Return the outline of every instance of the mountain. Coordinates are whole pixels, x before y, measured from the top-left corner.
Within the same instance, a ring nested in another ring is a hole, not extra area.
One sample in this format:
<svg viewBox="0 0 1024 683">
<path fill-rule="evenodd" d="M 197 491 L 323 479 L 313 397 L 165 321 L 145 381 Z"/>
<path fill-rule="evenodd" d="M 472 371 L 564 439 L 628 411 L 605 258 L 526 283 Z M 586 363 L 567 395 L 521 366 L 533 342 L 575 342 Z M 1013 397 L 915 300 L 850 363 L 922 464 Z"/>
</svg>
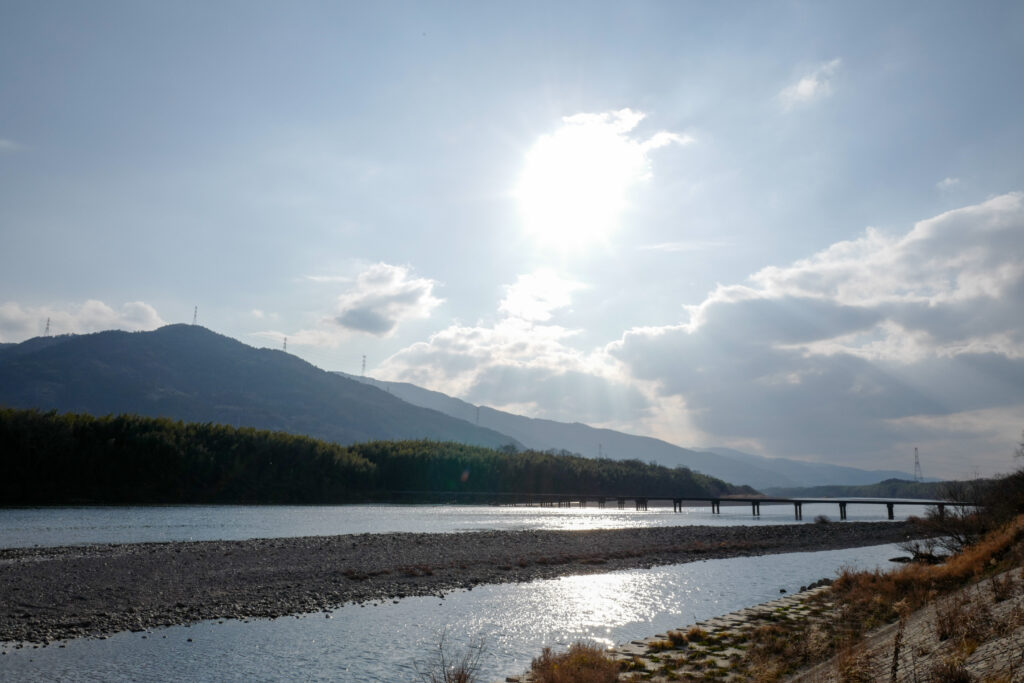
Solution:
<svg viewBox="0 0 1024 683">
<path fill-rule="evenodd" d="M 601 456 L 616 459 L 637 459 L 670 467 L 681 466 L 736 484 L 745 484 L 758 489 L 836 484 L 854 485 L 874 483 L 891 478 L 913 479 L 912 475 L 894 471 L 867 471 L 849 467 L 758 456 L 724 448 L 694 450 L 680 447 L 658 439 L 592 427 L 579 423 L 567 423 L 521 416 L 470 403 L 408 383 L 384 381 L 339 373 L 348 378 L 376 386 L 410 403 L 435 410 L 509 435 L 528 447 L 539 450 L 562 449 L 593 457 Z"/>
<path fill-rule="evenodd" d="M 605 457 L 617 460 L 636 459 L 672 467 L 682 466 L 736 484 L 745 484 L 758 489 L 767 486 L 795 486 L 790 478 L 774 473 L 769 469 L 716 454 L 686 449 L 655 438 L 633 435 L 578 423 L 567 423 L 521 416 L 470 403 L 408 383 L 383 381 L 339 373 L 344 377 L 376 386 L 414 405 L 428 407 L 513 437 L 527 447 L 538 450 L 565 450 L 591 457 Z"/>
<path fill-rule="evenodd" d="M 496 447 L 516 442 L 509 436 L 406 402 L 379 389 L 319 369 L 293 355 L 278 350 L 258 349 L 198 326 L 170 325 L 151 332 L 108 331 L 94 334 L 36 338 L 19 344 L 0 347 L 0 406 L 89 413 L 95 415 L 127 413 L 205 423 L 209 422 L 290 432 L 344 444 L 373 440 L 427 439 Z"/>
<path fill-rule="evenodd" d="M 768 467 L 778 474 L 786 477 L 793 482 L 788 488 L 820 486 L 861 486 L 879 483 L 888 480 L 914 480 L 913 475 L 906 472 L 891 470 L 864 470 L 847 466 L 802 461 L 783 458 L 767 458 L 728 448 L 710 447 L 704 450 L 759 467 Z M 940 480 L 931 478 L 925 480 L 933 482 Z"/>
</svg>

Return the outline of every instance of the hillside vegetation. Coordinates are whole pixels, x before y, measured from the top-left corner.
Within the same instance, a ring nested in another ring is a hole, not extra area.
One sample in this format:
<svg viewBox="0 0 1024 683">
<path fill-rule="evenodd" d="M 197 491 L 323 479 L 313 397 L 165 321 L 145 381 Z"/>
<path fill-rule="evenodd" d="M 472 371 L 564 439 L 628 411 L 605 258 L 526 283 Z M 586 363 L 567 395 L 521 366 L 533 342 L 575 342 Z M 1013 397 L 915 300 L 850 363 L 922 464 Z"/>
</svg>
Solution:
<svg viewBox="0 0 1024 683">
<path fill-rule="evenodd" d="M 704 496 L 751 492 L 683 468 L 672 469 L 631 461 L 596 460 L 571 455 L 485 448 L 449 442 L 422 441 L 376 441 L 345 446 L 280 432 L 125 415 L 101 417 L 30 410 L 1 409 L 0 416 L 0 505 L 97 503 L 112 504 L 178 503 L 332 503 L 437 500 L 436 492 L 477 494 L 475 500 L 486 501 L 492 493 L 567 493 L 591 495 Z"/>
<path fill-rule="evenodd" d="M 94 334 L 36 338 L 0 349 L 0 406 L 102 415 L 126 413 L 203 423 L 213 423 L 282 431 L 344 444 L 380 439 L 393 440 L 424 438 L 496 447 L 516 442 L 510 437 L 431 410 L 409 404 L 383 391 L 320 369 L 282 350 L 258 349 L 196 325 L 170 325 L 151 332 L 106 331 Z"/>
</svg>

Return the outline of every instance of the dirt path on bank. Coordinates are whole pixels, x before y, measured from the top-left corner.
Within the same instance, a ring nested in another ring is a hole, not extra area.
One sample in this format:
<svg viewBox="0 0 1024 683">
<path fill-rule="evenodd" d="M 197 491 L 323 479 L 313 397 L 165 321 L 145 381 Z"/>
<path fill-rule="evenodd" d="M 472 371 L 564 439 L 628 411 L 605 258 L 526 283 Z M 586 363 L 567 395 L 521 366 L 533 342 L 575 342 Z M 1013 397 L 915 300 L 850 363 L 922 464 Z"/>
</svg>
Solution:
<svg viewBox="0 0 1024 683">
<path fill-rule="evenodd" d="M 76 546 L 53 548 L 0 549 L 0 641 L 37 643 L 218 619 L 267 618 L 326 610 L 348 603 L 381 601 L 410 596 L 437 595 L 482 584 L 520 581 L 740 556 L 835 549 L 900 542 L 913 532 L 905 522 L 720 527 L 695 526 L 583 531 L 490 531 L 448 534 L 373 534 L 248 540 Z"/>
</svg>

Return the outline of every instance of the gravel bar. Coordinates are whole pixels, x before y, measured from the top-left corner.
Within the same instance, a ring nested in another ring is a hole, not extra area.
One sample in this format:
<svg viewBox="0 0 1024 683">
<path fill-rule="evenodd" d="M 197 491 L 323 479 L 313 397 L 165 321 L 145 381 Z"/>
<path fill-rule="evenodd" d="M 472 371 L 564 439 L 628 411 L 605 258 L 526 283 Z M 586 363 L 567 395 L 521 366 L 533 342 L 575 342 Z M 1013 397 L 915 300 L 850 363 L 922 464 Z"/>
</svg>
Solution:
<svg viewBox="0 0 1024 683">
<path fill-rule="evenodd" d="M 522 581 L 721 558 L 791 552 L 827 550 L 899 542 L 914 534 L 906 522 L 843 523 L 720 527 L 694 526 L 578 531 L 487 531 L 443 534 L 399 533 L 220 541 L 146 543 L 0 549 L 0 642 L 38 644 L 217 619 L 269 618 L 328 610 L 349 603 L 364 603 L 446 593 L 483 584 Z"/>
</svg>

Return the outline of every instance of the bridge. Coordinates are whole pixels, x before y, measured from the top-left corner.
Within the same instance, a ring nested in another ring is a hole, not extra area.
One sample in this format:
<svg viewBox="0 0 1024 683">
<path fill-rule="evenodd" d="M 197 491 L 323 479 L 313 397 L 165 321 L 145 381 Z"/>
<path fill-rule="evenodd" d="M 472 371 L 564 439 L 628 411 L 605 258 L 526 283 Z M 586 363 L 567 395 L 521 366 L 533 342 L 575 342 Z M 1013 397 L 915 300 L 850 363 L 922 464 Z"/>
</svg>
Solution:
<svg viewBox="0 0 1024 683">
<path fill-rule="evenodd" d="M 936 507 L 940 517 L 944 515 L 947 507 L 976 507 L 976 503 L 961 501 L 918 499 L 857 498 L 796 498 L 774 497 L 691 497 L 616 495 L 594 495 L 539 493 L 509 493 L 458 491 L 398 491 L 392 493 L 399 496 L 422 497 L 454 502 L 483 502 L 505 506 L 566 507 L 587 507 L 591 504 L 599 508 L 605 508 L 612 500 L 619 510 L 626 509 L 628 501 L 638 511 L 647 511 L 652 502 L 672 502 L 673 512 L 681 512 L 687 503 L 694 505 L 710 505 L 712 514 L 720 514 L 723 501 L 728 505 L 750 505 L 753 516 L 760 517 L 762 504 L 775 505 L 793 505 L 795 520 L 803 520 L 803 504 L 822 504 L 837 505 L 840 520 L 847 520 L 847 505 L 886 505 L 888 519 L 895 519 L 894 510 L 897 505 L 923 505 Z"/>
</svg>

